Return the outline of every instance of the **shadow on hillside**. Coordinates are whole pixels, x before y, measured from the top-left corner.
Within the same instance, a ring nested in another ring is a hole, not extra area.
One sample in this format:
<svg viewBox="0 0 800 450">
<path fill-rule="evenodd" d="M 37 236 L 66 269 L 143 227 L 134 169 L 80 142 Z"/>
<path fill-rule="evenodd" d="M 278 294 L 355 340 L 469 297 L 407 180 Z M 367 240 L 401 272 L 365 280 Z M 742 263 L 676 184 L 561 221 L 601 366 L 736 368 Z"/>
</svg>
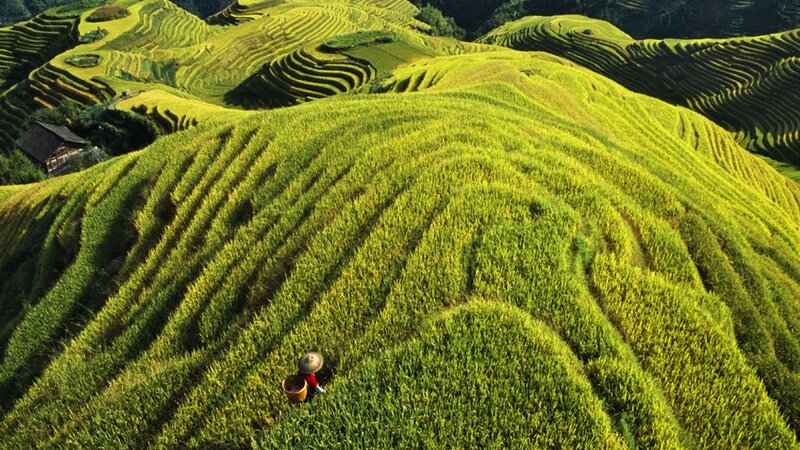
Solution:
<svg viewBox="0 0 800 450">
<path fill-rule="evenodd" d="M 236 87 L 225 94 L 224 99 L 225 103 L 229 105 L 249 110 L 258 109 L 267 109 L 293 105 L 296 103 L 295 99 L 283 90 L 275 86 L 264 78 L 263 73 L 267 67 L 265 67 L 250 76 Z"/>
</svg>

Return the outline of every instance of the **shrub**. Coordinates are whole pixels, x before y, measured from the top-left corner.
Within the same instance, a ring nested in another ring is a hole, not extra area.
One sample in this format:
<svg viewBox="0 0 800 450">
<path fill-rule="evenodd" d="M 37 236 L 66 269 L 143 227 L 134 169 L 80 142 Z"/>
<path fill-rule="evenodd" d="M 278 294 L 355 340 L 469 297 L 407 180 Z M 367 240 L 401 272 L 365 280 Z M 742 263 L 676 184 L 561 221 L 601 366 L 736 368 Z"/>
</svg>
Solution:
<svg viewBox="0 0 800 450">
<path fill-rule="evenodd" d="M 77 172 L 86 169 L 109 159 L 110 157 L 105 151 L 96 146 L 89 149 L 88 148 L 68 160 L 64 165 L 59 174 L 64 174 Z"/>
<path fill-rule="evenodd" d="M 6 154 L 0 153 L 0 185 L 13 184 L 23 184 L 41 180 L 44 176 L 43 172 L 29 159 L 19 150 L 15 149 Z"/>
<path fill-rule="evenodd" d="M 108 30 L 104 29 L 98 27 L 96 30 L 93 30 L 86 33 L 79 38 L 79 42 L 83 44 L 92 43 L 100 40 L 108 35 Z"/>
<path fill-rule="evenodd" d="M 107 105 L 101 104 L 86 109 L 81 112 L 76 122 L 72 127 L 76 133 L 87 138 L 94 144 L 106 149 L 114 155 L 124 154 L 147 146 L 163 133 L 162 128 L 151 119 L 138 113 L 107 109 Z"/>
<path fill-rule="evenodd" d="M 364 31 L 341 35 L 327 40 L 322 45 L 323 49 L 334 51 L 339 51 L 352 49 L 357 47 L 394 42 L 398 41 L 398 37 L 395 33 L 387 31 Z"/>
<path fill-rule="evenodd" d="M 81 106 L 73 102 L 68 101 L 61 104 L 55 108 L 47 109 L 43 108 L 36 111 L 30 116 L 25 126 L 25 128 L 38 121 L 64 126 L 68 125 L 77 119 L 81 110 Z"/>
<path fill-rule="evenodd" d="M 467 32 L 457 24 L 453 18 L 444 16 L 440 10 L 430 5 L 425 5 L 420 10 L 416 18 L 421 21 L 431 25 L 431 33 L 436 36 L 453 37 L 459 39 L 463 39 Z"/>
<path fill-rule="evenodd" d="M 102 22 L 116 20 L 130 15 L 130 13 L 125 7 L 113 5 L 100 7 L 85 19 L 89 22 Z"/>
<path fill-rule="evenodd" d="M 100 55 L 94 54 L 79 54 L 68 57 L 65 61 L 68 64 L 76 67 L 83 68 L 94 67 L 98 65 L 101 59 Z"/>
</svg>

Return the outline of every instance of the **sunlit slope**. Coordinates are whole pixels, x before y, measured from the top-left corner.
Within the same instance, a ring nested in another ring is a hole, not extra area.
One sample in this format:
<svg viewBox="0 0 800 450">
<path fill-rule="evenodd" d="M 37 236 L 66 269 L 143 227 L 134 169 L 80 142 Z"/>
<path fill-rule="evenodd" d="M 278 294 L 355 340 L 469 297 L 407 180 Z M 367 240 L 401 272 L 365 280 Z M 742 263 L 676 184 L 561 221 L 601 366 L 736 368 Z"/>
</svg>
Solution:
<svg viewBox="0 0 800 450">
<path fill-rule="evenodd" d="M 800 26 L 800 0 L 784 0 L 769 2 L 758 0 L 705 0 L 692 2 L 684 0 L 554 0 L 544 1 L 522 0 L 429 0 L 421 3 L 429 3 L 438 8 L 447 16 L 453 17 L 458 24 L 471 31 L 478 30 L 485 32 L 506 22 L 526 16 L 550 16 L 568 14 L 579 14 L 611 22 L 637 38 L 661 38 L 672 37 L 695 38 L 746 36 L 772 33 Z"/>
<path fill-rule="evenodd" d="M 97 9 L 89 9 L 82 13 L 79 26 L 72 18 L 73 29 L 58 34 L 62 40 L 78 33 L 86 35 L 100 28 L 109 34 L 98 41 L 80 45 L 53 58 L 49 55 L 33 66 L 26 67 L 29 89 L 22 96 L 16 91 L 6 93 L 0 100 L 24 114 L 0 116 L 0 125 L 15 125 L 37 108 L 53 108 L 68 101 L 85 106 L 111 101 L 125 93 L 149 92 L 146 111 L 158 110 L 160 100 L 168 102 L 175 96 L 186 98 L 195 104 L 206 103 L 201 109 L 218 110 L 220 106 L 237 108 L 245 102 L 228 94 L 254 74 L 271 66 L 283 66 L 285 60 L 294 64 L 297 55 L 305 55 L 304 48 L 340 34 L 372 30 L 389 30 L 404 34 L 407 40 L 434 47 L 439 40 L 433 40 L 420 33 L 429 27 L 414 19 L 417 9 L 405 0 L 377 2 L 361 0 L 343 0 L 324 2 L 305 0 L 260 3 L 248 6 L 252 20 L 233 21 L 235 26 L 210 25 L 166 0 L 117 0 L 113 5 L 128 8 L 129 16 L 105 22 L 91 22 L 86 19 Z M 351 83 L 339 76 L 339 68 L 334 65 L 333 88 L 322 82 L 309 99 L 343 92 L 364 83 Z M 259 91 L 247 98 L 260 105 L 269 104 L 274 91 Z M 279 80 L 295 90 L 306 90 L 301 80 L 280 74 Z M 349 65 L 361 65 L 369 76 L 376 71 L 368 62 L 348 61 Z M 195 117 L 183 115 L 172 121 L 190 124 Z M 80 67 L 73 61 L 91 57 L 93 62 Z M 2 33 L 0 29 L 0 71 L 2 67 Z M 314 72 L 314 68 L 300 65 L 298 70 Z M 10 135 L 13 140 L 20 132 L 15 129 Z M 162 117 L 155 113 L 154 118 L 161 121 Z M 168 94 L 162 99 L 159 92 Z"/>
<path fill-rule="evenodd" d="M 505 25 L 484 36 L 480 41 L 523 50 L 541 50 L 561 55 L 616 80 L 631 89 L 692 108 L 737 133 L 739 140 L 745 147 L 779 160 L 796 164 L 800 163 L 800 83 L 800 29 L 767 36 L 718 40 L 634 40 L 609 23 L 579 16 L 559 16 L 555 17 L 528 17 Z"/>
<path fill-rule="evenodd" d="M 234 26 L 209 26 L 195 17 L 164 0 L 148 0 L 131 7 L 135 24 L 100 42 L 93 51 L 103 58 L 99 66 L 87 70 L 87 74 L 95 74 L 111 84 L 123 86 L 126 80 L 165 84 L 192 94 L 203 100 L 222 104 L 224 95 L 265 64 L 304 47 L 310 42 L 354 31 L 385 29 L 401 30 L 423 25 L 413 19 L 414 8 L 407 14 L 374 5 L 370 2 L 359 0 L 345 0 L 326 2 L 304 1 L 300 0 L 266 4 L 261 7 L 262 14 L 257 19 Z M 167 70 L 153 70 L 159 67 Z"/>
<path fill-rule="evenodd" d="M 169 136 L 148 148 L 83 172 L 30 186 L 0 189 L 0 260 L 2 441 L 7 448 L 58 447 L 284 448 L 288 444 L 376 448 L 446 443 L 455 447 L 656 448 L 797 448 L 800 356 L 800 188 L 737 145 L 732 137 L 702 116 L 629 91 L 587 70 L 550 55 L 505 51 L 434 59 L 399 71 L 379 86 L 402 94 L 339 96 Z M 312 348 L 326 355 L 327 397 L 291 408 L 279 388 L 280 379 L 294 371 L 297 357 Z"/>
<path fill-rule="evenodd" d="M 365 86 L 379 76 L 401 66 L 436 56 L 483 52 L 500 48 L 493 46 L 463 42 L 450 38 L 424 37 L 418 33 L 375 31 L 344 34 L 328 39 L 317 41 L 272 61 L 226 95 L 226 102 L 250 109 L 286 106 L 349 92 Z"/>
</svg>

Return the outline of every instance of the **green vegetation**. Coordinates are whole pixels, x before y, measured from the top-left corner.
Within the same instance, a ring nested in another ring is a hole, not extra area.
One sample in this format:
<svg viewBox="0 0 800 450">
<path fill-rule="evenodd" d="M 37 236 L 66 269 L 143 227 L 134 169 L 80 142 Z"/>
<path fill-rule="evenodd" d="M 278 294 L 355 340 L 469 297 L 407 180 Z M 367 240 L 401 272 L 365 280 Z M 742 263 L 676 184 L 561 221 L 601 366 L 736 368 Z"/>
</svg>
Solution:
<svg viewBox="0 0 800 450">
<path fill-rule="evenodd" d="M 412 18 L 417 10 L 409 3 L 399 0 L 376 3 L 363 0 L 340 0 L 322 5 L 318 1 L 296 0 L 277 3 L 242 5 L 220 14 L 221 20 L 237 26 L 210 26 L 191 14 L 164 0 L 147 0 L 140 2 L 120 2 L 85 11 L 76 36 L 95 32 L 97 26 L 84 20 L 103 11 L 127 9 L 131 15 L 103 24 L 108 34 L 100 40 L 86 43 L 71 51 L 67 51 L 24 75 L 29 81 L 16 92 L 37 107 L 54 108 L 67 101 L 78 103 L 85 107 L 115 99 L 125 92 L 152 91 L 184 98 L 203 109 L 194 117 L 211 117 L 207 112 L 218 112 L 221 106 L 240 106 L 246 104 L 232 92 L 262 69 L 308 47 L 311 42 L 318 44 L 334 36 L 362 31 L 388 30 L 407 34 L 421 46 L 439 46 L 439 41 L 415 32 L 419 29 L 426 30 L 428 26 Z M 92 67 L 74 67 L 67 62 L 82 54 L 99 55 L 99 64 Z M 255 105 L 271 104 L 270 92 L 248 91 L 251 97 L 246 100 Z M 345 74 L 345 85 L 335 81 L 335 90 L 321 90 L 327 94 L 341 92 L 360 84 L 346 80 L 351 76 Z M 143 111 L 157 111 L 158 97 L 147 95 L 154 103 L 141 106 Z M 9 126 L 11 141 L 23 131 Z M 9 125 L 5 121 L 18 120 L 16 115 L 7 119 L 0 116 L 0 125 Z M 353 64 L 370 73 L 367 62 Z M 24 121 L 32 108 L 23 109 L 20 121 Z"/>
<path fill-rule="evenodd" d="M 29 183 L 38 181 L 44 178 L 44 173 L 29 159 L 19 150 L 14 149 L 13 151 L 0 153 L 0 185 Z"/>
<path fill-rule="evenodd" d="M 75 54 L 65 59 L 65 62 L 70 65 L 81 68 L 95 67 L 95 66 L 99 65 L 101 58 L 99 55 L 93 54 Z"/>
<path fill-rule="evenodd" d="M 788 178 L 800 183 L 800 168 L 795 166 L 784 163 L 779 162 L 767 157 L 763 157 L 762 159 L 779 172 Z"/>
<path fill-rule="evenodd" d="M 96 147 L 92 147 L 83 151 L 69 159 L 63 166 L 58 169 L 58 176 L 62 176 L 66 174 L 78 172 L 85 170 L 109 159 L 111 157 L 101 149 Z"/>
<path fill-rule="evenodd" d="M 119 155 L 140 149 L 152 143 L 166 131 L 154 119 L 135 112 L 131 112 L 109 108 L 108 104 L 102 104 L 82 110 L 77 118 L 71 122 L 70 128 L 79 135 L 90 141 L 94 146 L 98 146 L 115 155 Z"/>
<path fill-rule="evenodd" d="M 29 117 L 35 110 L 40 108 L 33 93 L 29 89 L 27 79 L 31 71 L 43 64 L 57 54 L 77 44 L 79 19 L 75 16 L 67 17 L 58 17 L 42 14 L 31 20 L 5 29 L 0 29 L 0 148 L 7 150 L 14 149 L 14 142 L 27 127 Z M 11 163 L 9 167 L 16 167 L 25 173 L 30 173 L 29 169 L 22 169 L 20 165 Z M 31 180 L 30 176 L 20 174 L 20 179 Z M 6 151 L 1 151 L 4 157 L 12 156 Z"/>
<path fill-rule="evenodd" d="M 0 24 L 11 23 L 27 19 L 37 14 L 47 11 L 53 14 L 63 15 L 80 13 L 87 10 L 103 6 L 115 0 L 9 0 L 0 5 Z M 205 18 L 230 5 L 231 1 L 225 0 L 174 0 L 175 4 L 201 18 Z"/>
<path fill-rule="evenodd" d="M 507 25 L 474 44 L 454 40 L 455 24 L 430 5 L 419 9 L 404 0 L 240 0 L 204 21 L 164 0 L 84 4 L 79 17 L 44 16 L 0 32 L 0 57 L 14 50 L 0 98 L 0 138 L 11 141 L 35 118 L 67 125 L 118 156 L 100 165 L 93 154 L 74 162 L 76 173 L 25 186 L 0 187 L 0 436 L 3 448 L 152 448 L 413 447 L 447 443 L 452 447 L 653 448 L 798 448 L 800 399 L 800 187 L 736 143 L 785 158 L 799 137 L 794 96 L 796 32 L 730 40 L 637 40 L 610 24 L 580 17 L 536 18 Z M 311 348 L 325 354 L 328 395 L 308 404 L 290 406 L 277 387 L 298 356 Z M 671 101 L 692 107 L 741 132 L 735 137 L 699 114 L 630 91 L 575 61 L 639 90 L 672 88 Z M 0 176 L 13 183 L 36 178 L 19 151 L 0 157 Z M 495 18 L 534 2 L 480 3 Z M 130 13 L 105 23 L 100 39 L 88 17 Z M 662 2 L 664 24 L 678 3 Z M 551 50 L 564 56 L 508 49 Z M 238 109 L 282 107 L 265 113 Z"/>
<path fill-rule="evenodd" d="M 453 18 L 444 16 L 440 10 L 428 4 L 420 7 L 420 11 L 416 18 L 430 25 L 432 34 L 438 36 L 454 37 L 458 39 L 462 39 L 466 36 L 466 31 L 457 25 Z"/>
<path fill-rule="evenodd" d="M 107 5 L 96 9 L 96 10 L 86 17 L 86 22 L 103 22 L 121 19 L 131 14 L 128 9 L 122 6 L 114 5 Z"/>
<path fill-rule="evenodd" d="M 412 61 L 379 81 L 384 94 L 338 96 L 266 112 L 219 117 L 82 172 L 25 187 L 0 188 L 0 346 L 3 352 L 0 367 L 0 437 L 5 447 L 272 448 L 300 443 L 308 447 L 402 447 L 446 442 L 453 447 L 676 448 L 797 448 L 800 353 L 800 187 L 739 146 L 729 134 L 700 115 L 632 92 L 605 78 L 553 55 L 500 50 Z M 309 404 L 290 406 L 277 386 L 308 348 L 325 354 L 327 395 Z M 116 103 L 123 110 L 167 97 L 190 114 L 204 113 L 193 100 L 150 90 Z"/>
<path fill-rule="evenodd" d="M 274 61 L 252 76 L 226 96 L 226 101 L 249 109 L 258 108 L 284 106 L 348 92 L 365 84 L 376 76 L 376 69 L 367 61 L 349 58 L 337 53 L 331 54 L 334 48 L 350 49 L 383 42 L 392 42 L 393 36 L 389 33 L 371 33 L 370 36 L 354 37 L 347 35 L 341 40 L 327 41 L 318 48 L 305 48 L 291 53 Z"/>
<path fill-rule="evenodd" d="M 507 22 L 531 15 L 547 16 L 569 14 L 579 14 L 611 22 L 637 38 L 654 38 L 681 37 L 686 38 L 725 37 L 766 34 L 800 26 L 800 3 L 794 0 L 776 2 L 768 1 L 717 0 L 711 1 L 665 0 L 555 0 L 549 1 L 525 0 L 416 0 L 416 4 L 429 4 L 441 10 L 445 15 L 454 17 L 458 24 L 478 34 L 484 33 Z"/>
<path fill-rule="evenodd" d="M 88 32 L 80 36 L 79 43 L 86 44 L 96 42 L 102 39 L 108 35 L 108 30 L 97 27 L 99 28 Z"/>
<path fill-rule="evenodd" d="M 395 33 L 384 31 L 363 31 L 359 32 L 341 35 L 329 39 L 323 42 L 322 48 L 331 51 L 337 51 L 348 50 L 363 46 L 395 42 L 399 39 Z"/>
<path fill-rule="evenodd" d="M 545 51 L 564 56 L 575 62 L 612 78 L 633 90 L 664 99 L 702 113 L 735 133 L 743 146 L 774 159 L 798 165 L 800 160 L 800 84 L 796 81 L 800 75 L 800 30 L 765 36 L 719 40 L 634 40 L 611 24 L 579 16 L 529 17 L 505 25 L 480 38 L 481 42 L 506 46 L 520 50 Z M 686 134 L 695 132 L 687 127 Z"/>
<path fill-rule="evenodd" d="M 35 122 L 39 121 L 61 126 L 67 126 L 77 120 L 81 112 L 82 108 L 77 104 L 73 102 L 64 102 L 56 108 L 48 109 L 39 109 L 32 113 L 25 124 L 25 129 Z"/>
<path fill-rule="evenodd" d="M 624 448 L 600 402 L 580 368 L 581 364 L 569 348 L 551 328 L 521 310 L 501 302 L 473 301 L 430 318 L 416 337 L 358 366 L 344 382 L 336 384 L 337 393 L 319 405 L 292 409 L 264 438 L 257 439 L 256 449 L 287 448 L 315 441 L 337 448 L 389 448 L 422 446 L 439 449 L 444 442 L 469 448 L 534 448 Z M 538 412 L 530 417 L 509 420 L 513 413 L 525 409 Z M 575 433 L 574 423 L 588 423 L 585 433 Z M 465 381 L 463 374 L 484 375 Z M 529 423 L 521 433 L 520 422 Z M 364 402 L 364 397 L 383 401 Z M 353 404 L 364 404 L 363 408 L 352 408 Z"/>
<path fill-rule="evenodd" d="M 42 14 L 29 21 L 17 24 L 12 27 L 0 30 L 0 89 L 5 90 L 26 78 L 30 71 L 49 60 L 59 53 L 75 45 L 78 39 L 78 26 L 79 20 L 76 16 L 61 18 L 50 16 Z"/>
</svg>

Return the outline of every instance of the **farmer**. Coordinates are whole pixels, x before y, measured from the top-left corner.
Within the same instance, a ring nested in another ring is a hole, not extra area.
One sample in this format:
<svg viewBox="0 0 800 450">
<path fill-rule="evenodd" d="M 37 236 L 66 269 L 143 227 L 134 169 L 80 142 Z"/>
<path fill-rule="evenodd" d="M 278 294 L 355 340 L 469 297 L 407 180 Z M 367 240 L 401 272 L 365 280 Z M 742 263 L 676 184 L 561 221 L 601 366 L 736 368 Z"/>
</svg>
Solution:
<svg viewBox="0 0 800 450">
<path fill-rule="evenodd" d="M 308 352 L 301 357 L 297 364 L 299 371 L 304 377 L 308 385 L 313 389 L 316 394 L 324 394 L 325 392 L 318 383 L 315 375 L 321 368 L 323 364 L 323 359 L 322 355 L 316 352 Z"/>
</svg>

